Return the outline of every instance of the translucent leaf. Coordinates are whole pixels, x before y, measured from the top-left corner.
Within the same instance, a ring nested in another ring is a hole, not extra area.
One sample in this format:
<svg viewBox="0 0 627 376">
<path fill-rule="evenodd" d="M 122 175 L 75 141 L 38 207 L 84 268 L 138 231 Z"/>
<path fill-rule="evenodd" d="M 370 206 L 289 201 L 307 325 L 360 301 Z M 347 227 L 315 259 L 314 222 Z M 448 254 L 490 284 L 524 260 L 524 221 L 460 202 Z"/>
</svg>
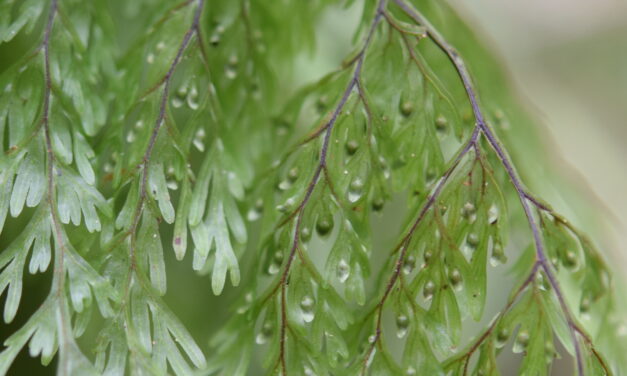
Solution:
<svg viewBox="0 0 627 376">
<path fill-rule="evenodd" d="M 181 189 L 180 202 L 181 203 L 177 212 L 174 226 L 173 243 L 173 247 L 177 260 L 182 260 L 184 257 L 187 249 L 188 229 L 188 219 L 191 202 L 191 190 L 189 186 L 189 180 L 185 178 Z"/>
<path fill-rule="evenodd" d="M 413 329 L 410 333 L 407 340 L 403 357 L 403 364 L 406 371 L 411 368 L 430 375 L 445 375 L 437 359 L 433 353 L 429 344 L 426 340 L 426 336 L 417 329 Z"/>
<path fill-rule="evenodd" d="M 150 353 L 152 349 L 151 327 L 151 323 L 149 315 L 149 309 L 148 302 L 141 289 L 136 284 L 132 290 L 132 303 L 131 307 L 132 317 L 132 321 L 139 339 L 140 344 L 146 352 Z"/>
<path fill-rule="evenodd" d="M 10 211 L 12 216 L 15 217 L 21 213 L 25 203 L 30 207 L 36 206 L 40 201 L 46 189 L 43 155 L 40 149 L 33 145 L 24 159 L 20 164 L 13 187 L 10 203 Z"/>
<path fill-rule="evenodd" d="M 137 248 L 148 257 L 148 270 L 152 284 L 161 295 L 165 294 L 166 288 L 166 279 L 164 258 L 162 245 L 157 220 L 149 214 L 145 212 L 143 216 L 142 223 L 137 236 Z"/>
<path fill-rule="evenodd" d="M 2 232 L 11 201 L 11 194 L 13 186 L 13 181 L 15 173 L 25 153 L 20 153 L 19 155 L 11 159 L 7 158 L 0 159 L 0 235 Z"/>
<path fill-rule="evenodd" d="M 130 227 L 132 223 L 139 197 L 139 192 L 138 183 L 134 182 L 130 187 L 125 202 L 116 219 L 115 224 L 116 229 L 126 229 Z"/>
<path fill-rule="evenodd" d="M 4 42 L 9 42 L 29 23 L 35 22 L 39 17 L 45 4 L 39 2 L 30 0 L 22 3 L 18 13 L 20 15 L 8 25 L 3 24 L 0 28 L 0 39 Z M 10 7 L 13 2 L 8 2 L 5 10 L 3 11 L 10 13 Z"/>
<path fill-rule="evenodd" d="M 77 167 L 80 174 L 85 181 L 90 185 L 94 185 L 95 181 L 95 175 L 92 167 L 90 161 L 95 155 L 93 151 L 80 132 L 74 132 L 74 154 Z"/>
<path fill-rule="evenodd" d="M 29 270 L 32 275 L 38 272 L 44 272 L 47 268 L 51 259 L 51 248 L 50 243 L 51 229 L 49 225 L 46 223 L 40 227 L 35 240 L 29 266 Z"/>
<path fill-rule="evenodd" d="M 150 305 L 151 311 L 156 320 L 160 321 L 176 342 L 176 346 L 170 339 L 170 344 L 166 346 L 168 353 L 168 359 L 171 365 L 182 364 L 186 364 L 178 354 L 179 353 L 177 345 L 181 347 L 192 362 L 196 367 L 201 368 L 206 365 L 206 358 L 191 336 L 185 328 L 171 312 L 160 302 Z"/>
<path fill-rule="evenodd" d="M 162 163 L 151 163 L 149 170 L 148 181 L 149 191 L 153 199 L 157 200 L 159 207 L 164 219 L 168 223 L 173 223 L 175 216 L 174 208 L 171 202 L 164 173 Z"/>
<path fill-rule="evenodd" d="M 238 262 L 232 247 L 229 233 L 227 229 L 222 203 L 220 202 L 214 204 L 210 210 L 208 226 L 209 226 L 209 239 L 215 239 L 216 253 L 212 277 L 212 287 L 214 294 L 219 295 L 223 288 L 226 277 L 227 270 L 230 270 L 231 283 L 236 287 L 239 283 L 240 279 Z"/>
</svg>

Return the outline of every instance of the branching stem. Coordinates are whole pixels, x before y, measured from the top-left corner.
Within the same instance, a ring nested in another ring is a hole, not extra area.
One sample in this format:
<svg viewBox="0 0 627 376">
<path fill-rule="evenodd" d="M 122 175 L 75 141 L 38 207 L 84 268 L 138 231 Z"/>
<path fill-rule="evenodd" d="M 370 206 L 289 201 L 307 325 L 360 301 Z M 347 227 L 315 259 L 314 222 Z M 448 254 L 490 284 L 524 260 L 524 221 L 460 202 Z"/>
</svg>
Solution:
<svg viewBox="0 0 627 376">
<path fill-rule="evenodd" d="M 417 217 L 408 231 L 401 241 L 400 246 L 400 253 L 395 263 L 392 274 L 386 285 L 384 292 L 375 309 L 376 313 L 376 324 L 374 336 L 364 358 L 364 363 L 361 374 L 365 375 L 372 355 L 375 347 L 381 338 L 382 332 L 382 318 L 383 308 L 386 301 L 393 289 L 399 279 L 412 236 L 430 209 L 436 201 L 451 176 L 461 161 L 476 144 L 480 131 L 480 127 L 475 127 L 471 137 L 457 155 L 449 167 L 440 178 L 432 192 L 427 198 Z"/>
<path fill-rule="evenodd" d="M 429 36 L 448 57 L 451 61 L 461 79 L 472 108 L 476 123 L 497 155 L 517 193 L 531 229 L 534 240 L 537 260 L 540 266 L 544 271 L 557 298 L 568 323 L 575 351 L 576 364 L 579 376 L 584 376 L 584 366 L 583 357 L 577 335 L 577 325 L 573 318 L 555 274 L 547 258 L 537 221 L 533 215 L 529 201 L 530 197 L 515 170 L 505 150 L 500 144 L 495 134 L 487 124 L 478 102 L 478 98 L 469 73 L 463 60 L 457 52 L 435 28 L 414 8 L 403 0 L 393 0 L 404 12 L 408 16 L 417 23 L 425 27 Z"/>
<path fill-rule="evenodd" d="M 124 294 L 119 314 L 126 308 L 128 308 L 128 302 L 130 298 L 131 286 L 133 279 L 133 275 L 137 273 L 136 256 L 135 250 L 137 230 L 139 223 L 147 198 L 148 192 L 147 188 L 148 180 L 149 166 L 158 135 L 165 118 L 171 82 L 176 68 L 181 59 L 183 54 L 193 35 L 199 33 L 199 24 L 204 4 L 204 0 L 197 0 L 197 7 L 194 14 L 193 22 L 187 30 L 173 60 L 168 69 L 167 73 L 151 91 L 163 85 L 157 118 L 151 131 L 149 141 L 140 164 L 141 171 L 138 202 L 134 212 L 130 228 L 124 234 L 121 240 L 130 236 L 129 256 L 130 264 L 124 288 Z M 179 4 L 175 9 L 191 4 L 191 0 Z"/>
<path fill-rule="evenodd" d="M 65 282 L 66 272 L 64 263 L 66 249 L 62 226 L 57 210 L 56 199 L 55 168 L 55 157 L 52 142 L 50 127 L 50 106 L 52 90 L 52 82 L 50 64 L 50 39 L 55 17 L 58 11 L 58 0 L 51 0 L 50 8 L 45 29 L 43 41 L 41 47 L 44 57 L 44 79 L 45 83 L 42 122 L 44 132 L 47 160 L 47 200 L 49 207 L 51 220 L 54 232 L 56 245 L 53 288 L 58 307 L 57 319 L 61 321 L 59 331 L 59 348 L 66 348 L 72 340 L 71 324 L 65 292 Z M 59 372 L 65 374 L 70 373 L 67 355 L 60 353 Z"/>
<path fill-rule="evenodd" d="M 139 166 L 142 169 L 140 179 L 139 196 L 130 227 L 125 235 L 131 237 L 129 251 L 130 263 L 130 268 L 125 289 L 123 305 L 127 302 L 130 291 L 130 284 L 133 272 L 136 271 L 135 246 L 137 229 L 144 207 L 147 196 L 148 171 L 151 158 L 156 143 L 160 128 L 165 120 L 165 116 L 171 81 L 176 68 L 181 59 L 183 54 L 193 35 L 199 31 L 198 27 L 204 3 L 204 0 L 198 0 L 192 24 L 187 30 L 172 62 L 165 76 L 159 82 L 158 86 L 163 86 L 160 102 L 158 115 L 150 135 L 149 142 Z M 181 4 L 188 5 L 192 1 L 188 1 Z"/>
<path fill-rule="evenodd" d="M 321 175 L 326 167 L 328 152 L 332 131 L 337 120 L 354 89 L 359 85 L 361 78 L 361 73 L 367 49 L 370 44 L 376 28 L 383 16 L 384 8 L 387 0 L 379 0 L 376 13 L 369 29 L 363 46 L 356 58 L 352 63 L 356 64 L 353 74 L 338 104 L 334 110 L 330 119 L 322 129 L 320 133 L 324 130 L 324 137 L 318 164 L 310 181 L 304 196 L 297 208 L 296 213 L 296 220 L 292 242 L 292 246 L 280 279 L 281 293 L 280 299 L 281 303 L 280 344 L 278 364 L 281 367 L 282 375 L 287 375 L 285 342 L 287 333 L 287 308 L 286 297 L 287 283 L 293 261 L 299 247 L 300 232 L 305 208 L 311 196 L 319 181 Z"/>
</svg>

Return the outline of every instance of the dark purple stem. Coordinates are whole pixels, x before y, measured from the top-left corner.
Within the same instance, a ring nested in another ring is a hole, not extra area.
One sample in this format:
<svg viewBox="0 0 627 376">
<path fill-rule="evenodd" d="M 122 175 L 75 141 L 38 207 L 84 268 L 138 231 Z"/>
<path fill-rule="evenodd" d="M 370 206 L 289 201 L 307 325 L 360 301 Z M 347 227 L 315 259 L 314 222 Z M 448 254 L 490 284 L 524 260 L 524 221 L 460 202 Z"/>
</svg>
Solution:
<svg viewBox="0 0 627 376">
<path fill-rule="evenodd" d="M 468 71 L 463 60 L 457 52 L 421 14 L 403 0 L 393 0 L 397 5 L 411 18 L 417 23 L 425 27 L 429 36 L 449 58 L 454 65 L 462 81 L 473 110 L 476 123 L 483 133 L 504 167 L 518 195 L 533 235 L 537 259 L 545 273 L 556 295 L 569 324 L 569 328 L 576 354 L 576 361 L 579 376 L 584 376 L 583 358 L 576 333 L 576 326 L 559 285 L 557 278 L 548 261 L 542 241 L 538 224 L 533 215 L 528 201 L 529 197 L 507 154 L 490 127 L 486 124 L 485 119 L 478 103 L 478 98 Z"/>
<path fill-rule="evenodd" d="M 64 265 L 65 249 L 62 226 L 56 208 L 55 178 L 54 169 L 55 157 L 52 144 L 49 119 L 52 84 L 50 65 L 50 38 L 55 18 L 58 8 L 58 4 L 57 0 L 52 0 L 51 3 L 44 34 L 44 38 L 41 46 L 44 54 L 44 79 L 45 83 L 42 121 L 44 132 L 47 160 L 47 201 L 50 208 L 50 214 L 57 246 L 55 256 L 55 262 L 53 282 L 53 289 L 57 297 L 59 306 L 59 318 L 62 322 L 59 335 L 59 346 L 62 349 L 68 345 L 72 338 L 68 312 L 64 293 L 65 289 L 65 270 Z M 68 357 L 60 351 L 58 369 L 60 373 L 69 373 Z"/>
<path fill-rule="evenodd" d="M 158 116 L 156 120 L 150 136 L 149 142 L 141 162 L 142 171 L 139 200 L 135 211 L 133 223 L 130 231 L 132 236 L 136 229 L 141 215 L 147 192 L 148 168 L 160 129 L 164 121 L 165 117 L 171 81 L 176 68 L 182 56 L 194 33 L 198 32 L 200 18 L 204 4 L 204 0 L 198 0 L 198 4 L 194 16 L 193 22 L 186 32 L 174 58 L 166 74 L 162 80 L 163 89 L 161 97 Z"/>
<path fill-rule="evenodd" d="M 155 146 L 158 135 L 165 118 L 167 103 L 171 81 L 177 65 L 180 61 L 185 49 L 189 43 L 193 34 L 199 32 L 199 26 L 200 18 L 205 0 L 198 0 L 198 4 L 196 8 L 192 25 L 187 30 L 172 62 L 166 74 L 160 82 L 155 88 L 163 85 L 158 115 L 151 133 L 148 145 L 142 159 L 140 166 L 142 168 L 139 197 L 137 205 L 135 209 L 132 224 L 125 236 L 130 236 L 129 256 L 130 264 L 122 306 L 125 306 L 128 299 L 132 277 L 136 267 L 135 252 L 135 241 L 137 229 L 144 206 L 147 194 L 148 169 L 153 150 Z"/>
<path fill-rule="evenodd" d="M 374 337 L 366 354 L 365 361 L 361 374 L 364 375 L 367 369 L 368 363 L 373 351 L 381 336 L 382 330 L 382 324 L 381 320 L 383 307 L 396 283 L 400 275 L 402 268 L 409 246 L 410 240 L 427 213 L 434 204 L 441 193 L 444 187 L 461 161 L 476 144 L 480 131 L 480 127 L 476 126 L 470 138 L 454 159 L 449 167 L 440 178 L 437 184 L 428 197 L 425 203 L 407 233 L 403 238 L 400 244 L 401 248 L 399 256 L 394 265 L 393 273 L 388 282 L 381 298 L 376 307 L 376 311 L 377 317 Z"/>
<path fill-rule="evenodd" d="M 337 120 L 353 91 L 359 84 L 363 63 L 365 59 L 365 53 L 372 39 L 375 30 L 383 15 L 386 0 L 380 0 L 378 4 L 377 10 L 369 30 L 363 46 L 356 58 L 356 66 L 352 76 L 339 102 L 327 124 L 322 129 L 325 133 L 321 149 L 319 162 L 313 175 L 309 183 L 304 197 L 298 206 L 292 246 L 289 253 L 285 267 L 282 273 L 280 281 L 281 291 L 281 313 L 280 344 L 279 361 L 283 376 L 287 374 L 285 359 L 285 346 L 287 325 L 286 296 L 287 279 L 297 250 L 299 245 L 299 237 L 303 216 L 304 210 L 318 182 L 323 169 L 325 168 L 332 131 Z"/>
<path fill-rule="evenodd" d="M 50 207 L 50 213 L 54 229 L 56 241 L 58 246 L 58 251 L 61 255 L 58 259 L 58 265 L 55 266 L 55 272 L 57 287 L 57 294 L 60 295 L 63 291 L 64 280 L 63 253 L 64 249 L 62 231 L 60 221 L 56 209 L 54 165 L 55 157 L 52 145 L 49 119 L 52 84 L 50 69 L 49 47 L 50 43 L 50 37 L 58 5 L 57 0 L 52 0 L 43 39 L 42 45 L 44 56 L 44 76 L 45 84 L 42 122 L 43 124 L 47 158 L 47 175 L 48 203 Z"/>
</svg>

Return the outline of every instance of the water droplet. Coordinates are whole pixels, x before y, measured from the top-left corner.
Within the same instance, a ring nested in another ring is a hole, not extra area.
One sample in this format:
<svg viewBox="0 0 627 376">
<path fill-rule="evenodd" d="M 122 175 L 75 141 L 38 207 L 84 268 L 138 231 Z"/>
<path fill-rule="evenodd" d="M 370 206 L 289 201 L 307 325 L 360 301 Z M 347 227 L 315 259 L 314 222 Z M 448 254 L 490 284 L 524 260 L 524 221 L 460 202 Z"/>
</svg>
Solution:
<svg viewBox="0 0 627 376">
<path fill-rule="evenodd" d="M 338 264 L 337 267 L 337 277 L 340 283 L 345 283 L 347 280 L 350 274 L 350 266 L 345 259 L 341 259 Z"/>
<path fill-rule="evenodd" d="M 474 250 L 479 244 L 479 238 L 477 234 L 475 233 L 469 233 L 467 236 L 466 241 L 466 245 L 467 243 L 468 247 Z"/>
<path fill-rule="evenodd" d="M 398 338 L 402 338 L 407 334 L 409 326 L 409 319 L 406 315 L 400 314 L 402 315 L 398 315 L 396 319 L 397 331 L 396 333 Z"/>
<path fill-rule="evenodd" d="M 131 130 L 127 133 L 126 137 L 126 141 L 129 143 L 130 143 L 134 142 L 136 138 L 135 134 L 133 130 Z"/>
<path fill-rule="evenodd" d="M 581 299 L 580 306 L 580 313 L 585 314 L 586 314 L 589 312 L 591 303 L 590 298 L 586 296 Z"/>
<path fill-rule="evenodd" d="M 319 235 L 322 236 L 328 235 L 333 228 L 334 223 L 333 222 L 333 218 L 330 214 L 326 214 L 319 217 L 316 223 L 316 230 Z"/>
<path fill-rule="evenodd" d="M 405 258 L 403 265 L 403 273 L 406 275 L 410 274 L 414 269 L 416 265 L 416 260 L 414 256 L 410 255 Z"/>
<path fill-rule="evenodd" d="M 425 284 L 423 288 L 423 295 L 426 300 L 428 300 L 432 298 L 434 294 L 435 290 L 436 287 L 434 282 L 430 280 L 425 283 Z"/>
<path fill-rule="evenodd" d="M 280 266 L 278 264 L 274 263 L 272 263 L 268 268 L 268 274 L 272 275 L 276 275 L 279 271 L 280 270 Z"/>
<path fill-rule="evenodd" d="M 269 339 L 272 334 L 273 331 L 273 327 L 271 322 L 267 321 L 263 325 L 260 332 L 258 334 L 255 339 L 255 341 L 258 345 L 262 345 L 268 342 Z"/>
<path fill-rule="evenodd" d="M 443 133 L 446 132 L 448 125 L 448 120 L 441 114 L 436 117 L 435 121 L 435 125 L 436 129 L 439 133 Z"/>
<path fill-rule="evenodd" d="M 456 268 L 453 268 L 449 273 L 449 280 L 451 284 L 454 288 L 458 288 L 461 287 L 462 283 L 462 276 L 460 270 Z"/>
<path fill-rule="evenodd" d="M 234 54 L 229 57 L 228 63 L 233 66 L 237 66 L 239 61 L 237 55 Z"/>
<path fill-rule="evenodd" d="M 141 120 L 137 120 L 134 126 L 135 126 L 136 129 L 142 129 L 144 127 L 144 123 L 143 120 L 139 119 Z"/>
<path fill-rule="evenodd" d="M 557 354 L 555 350 L 553 342 L 550 340 L 546 340 L 545 343 L 545 349 L 546 363 L 549 364 L 557 357 Z"/>
<path fill-rule="evenodd" d="M 290 128 L 290 124 L 287 120 L 283 119 L 275 119 L 274 124 L 276 131 L 277 135 L 282 136 L 288 134 Z"/>
<path fill-rule="evenodd" d="M 381 156 L 379 158 L 379 164 L 382 171 L 385 179 L 389 179 L 391 175 L 389 166 L 386 160 L 386 159 Z"/>
<path fill-rule="evenodd" d="M 371 206 L 374 211 L 378 212 L 382 210 L 384 206 L 384 199 L 381 197 L 375 197 L 372 201 Z"/>
<path fill-rule="evenodd" d="M 178 189 L 178 185 L 176 181 L 174 180 L 168 180 L 166 184 L 167 188 L 171 190 L 176 190 Z"/>
<path fill-rule="evenodd" d="M 569 269 L 575 269 L 578 264 L 578 259 L 576 254 L 572 250 L 568 250 L 562 259 L 562 262 L 565 267 Z"/>
<path fill-rule="evenodd" d="M 305 365 L 304 368 L 304 375 L 307 376 L 316 376 L 314 371 L 308 366 Z"/>
<path fill-rule="evenodd" d="M 489 209 L 488 212 L 488 221 L 490 224 L 494 224 L 497 222 L 499 214 L 499 211 L 497 206 L 493 204 Z"/>
<path fill-rule="evenodd" d="M 402 103 L 401 101 L 399 108 L 401 113 L 404 117 L 408 117 L 412 114 L 414 110 L 414 106 L 412 102 L 408 101 L 403 101 Z"/>
<path fill-rule="evenodd" d="M 268 274 L 273 275 L 277 274 L 280 270 L 281 265 L 283 260 L 283 253 L 280 251 L 276 251 L 273 257 L 273 259 L 268 268 Z"/>
<path fill-rule="evenodd" d="M 329 103 L 328 97 L 325 95 L 324 95 L 319 98 L 318 99 L 316 103 L 316 108 L 319 113 L 323 113 L 327 108 Z"/>
<path fill-rule="evenodd" d="M 278 185 L 277 188 L 282 191 L 284 191 L 288 190 L 291 186 L 292 185 L 290 181 L 286 180 L 282 180 Z"/>
<path fill-rule="evenodd" d="M 515 353 L 519 353 L 523 352 L 526 348 L 529 342 L 530 336 L 529 338 L 529 333 L 528 331 L 523 329 L 524 330 L 520 330 L 515 340 L 512 350 Z"/>
<path fill-rule="evenodd" d="M 359 148 L 359 144 L 356 140 L 350 139 L 352 140 L 348 140 L 345 145 L 345 149 L 348 155 L 354 155 L 358 148 Z"/>
<path fill-rule="evenodd" d="M 193 144 L 198 150 L 202 152 L 205 150 L 205 146 L 203 141 L 205 137 L 205 132 L 204 128 L 199 128 L 196 133 L 193 140 Z"/>
<path fill-rule="evenodd" d="M 153 53 L 149 53 L 146 58 L 147 63 L 150 64 L 154 63 L 155 57 Z"/>
<path fill-rule="evenodd" d="M 182 107 L 183 103 L 184 103 L 180 98 L 176 97 L 174 97 L 173 99 L 172 97 L 171 103 L 174 108 L 178 108 Z"/>
<path fill-rule="evenodd" d="M 199 95 L 198 91 L 195 86 L 193 86 L 187 95 L 187 99 L 186 101 L 189 108 L 193 110 L 197 110 L 199 107 L 198 99 Z"/>
<path fill-rule="evenodd" d="M 308 242 L 311 238 L 311 231 L 308 227 L 304 227 L 301 229 L 300 236 L 302 241 L 304 242 Z"/>
<path fill-rule="evenodd" d="M 348 196 L 348 200 L 353 203 L 357 201 L 362 197 L 363 191 L 364 183 L 362 179 L 358 177 L 355 177 L 351 182 L 349 186 Z"/>
<path fill-rule="evenodd" d="M 176 94 L 179 98 L 183 99 L 187 96 L 188 90 L 188 88 L 186 84 L 182 84 L 184 85 L 179 86 L 178 90 L 177 88 Z"/>
<path fill-rule="evenodd" d="M 462 216 L 470 222 L 473 223 L 476 218 L 476 208 L 474 204 L 470 202 L 466 202 L 463 206 L 461 210 L 462 212 Z"/>
<path fill-rule="evenodd" d="M 204 152 L 205 148 L 203 141 L 196 138 L 193 140 L 193 144 L 200 152 Z"/>
<path fill-rule="evenodd" d="M 287 174 L 288 179 L 292 182 L 296 181 L 299 175 L 299 171 L 298 167 L 292 167 L 288 172 L 288 176 Z"/>
<path fill-rule="evenodd" d="M 315 314 L 314 310 L 315 302 L 312 297 L 311 297 L 307 295 L 302 298 L 300 305 L 303 321 L 307 323 L 312 322 L 314 318 Z"/>
<path fill-rule="evenodd" d="M 293 206 L 295 202 L 294 198 L 293 197 L 289 197 L 284 203 L 277 206 L 276 205 L 276 209 L 280 212 L 284 213 L 290 210 Z"/>
<path fill-rule="evenodd" d="M 535 277 L 535 282 L 538 287 L 542 290 L 546 291 L 550 290 L 551 287 L 548 281 L 545 279 L 544 274 L 540 273 L 537 273 Z"/>
<path fill-rule="evenodd" d="M 500 328 L 497 333 L 495 344 L 496 348 L 502 348 L 505 344 L 509 338 L 510 334 L 508 330 L 505 328 Z"/>
<path fill-rule="evenodd" d="M 250 208 L 247 214 L 247 220 L 251 222 L 255 221 L 261 217 L 263 210 L 263 201 L 260 197 L 259 199 L 257 199 L 253 207 Z"/>
<path fill-rule="evenodd" d="M 426 251 L 425 249 L 423 256 L 424 262 L 427 266 L 428 265 L 430 260 L 431 260 L 433 256 L 433 252 L 431 249 L 427 249 Z"/>
<path fill-rule="evenodd" d="M 236 55 L 231 55 L 226 65 L 225 66 L 225 76 L 229 79 L 235 79 L 237 76 L 238 59 Z"/>
<path fill-rule="evenodd" d="M 245 303 L 237 309 L 237 313 L 239 314 L 243 314 L 247 312 L 250 307 L 253 300 L 253 294 L 250 292 L 249 292 L 245 294 L 244 299 Z"/>
<path fill-rule="evenodd" d="M 497 265 L 504 264 L 507 260 L 507 258 L 504 252 L 503 247 L 500 242 L 496 242 L 493 246 L 490 258 L 490 264 L 494 267 L 499 266 Z"/>
<path fill-rule="evenodd" d="M 165 43 L 163 41 L 159 41 L 161 42 L 158 42 L 156 46 L 156 50 L 159 51 L 163 50 L 165 47 Z"/>
<path fill-rule="evenodd" d="M 237 72 L 235 68 L 229 65 L 228 64 L 225 68 L 225 76 L 229 79 L 235 79 L 237 76 Z"/>
<path fill-rule="evenodd" d="M 417 374 L 417 373 L 416 369 L 412 366 L 408 366 L 405 373 L 408 376 L 413 376 Z"/>
<path fill-rule="evenodd" d="M 368 342 L 371 344 L 375 343 L 375 342 L 377 339 L 377 337 L 373 334 L 368 337 Z"/>
<path fill-rule="evenodd" d="M 221 40 L 219 35 L 218 34 L 214 34 L 210 37 L 209 42 L 210 44 L 215 47 L 219 45 Z"/>
</svg>

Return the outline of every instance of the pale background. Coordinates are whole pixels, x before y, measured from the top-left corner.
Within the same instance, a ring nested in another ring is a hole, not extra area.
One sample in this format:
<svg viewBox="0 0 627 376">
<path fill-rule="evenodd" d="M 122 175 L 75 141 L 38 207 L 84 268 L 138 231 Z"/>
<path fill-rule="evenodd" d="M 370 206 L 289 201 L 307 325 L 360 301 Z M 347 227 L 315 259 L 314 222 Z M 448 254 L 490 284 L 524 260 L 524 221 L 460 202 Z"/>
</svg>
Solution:
<svg viewBox="0 0 627 376">
<path fill-rule="evenodd" d="M 517 88 L 534 108 L 544 132 L 551 133 L 554 146 L 551 151 L 554 157 L 570 167 L 559 172 L 566 173 L 574 185 L 584 185 L 588 200 L 599 200 L 605 204 L 600 214 L 609 221 L 605 231 L 592 235 L 607 248 L 618 272 L 624 276 L 627 270 L 627 259 L 625 248 L 627 239 L 627 0 L 538 0 L 516 1 L 490 0 L 450 0 L 452 4 L 477 28 L 484 39 L 505 63 Z"/>
</svg>

